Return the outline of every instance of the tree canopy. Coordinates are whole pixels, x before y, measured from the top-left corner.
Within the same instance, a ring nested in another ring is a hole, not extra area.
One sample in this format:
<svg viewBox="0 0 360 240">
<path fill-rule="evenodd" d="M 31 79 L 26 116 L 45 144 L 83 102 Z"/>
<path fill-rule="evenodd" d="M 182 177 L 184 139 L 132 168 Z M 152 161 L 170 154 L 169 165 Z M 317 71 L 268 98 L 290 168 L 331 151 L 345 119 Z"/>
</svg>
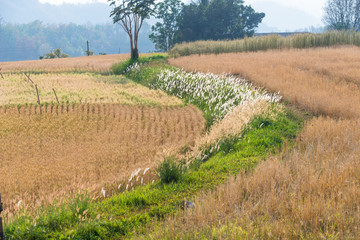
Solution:
<svg viewBox="0 0 360 240">
<path fill-rule="evenodd" d="M 229 39 L 242 38 L 246 36 L 252 36 L 259 24 L 266 15 L 263 13 L 258 13 L 250 6 L 244 5 L 244 0 L 202 0 L 198 3 L 193 2 L 183 8 L 181 15 L 181 19 L 179 22 L 178 41 L 212 40 Z"/>
<path fill-rule="evenodd" d="M 137 59 L 139 55 L 138 50 L 138 41 L 139 33 L 145 19 L 150 17 L 153 13 L 153 9 L 155 0 L 108 0 L 110 2 L 110 6 L 113 6 L 114 8 L 111 12 L 110 17 L 114 18 L 113 19 L 113 23 L 119 23 L 123 29 L 128 35 L 130 39 L 131 57 L 133 59 Z"/>
<path fill-rule="evenodd" d="M 63 53 L 62 52 L 60 48 L 59 48 L 55 50 L 50 52 L 43 56 L 40 56 L 40 59 L 47 59 L 62 58 L 66 58 L 70 57 L 70 55 Z"/>
<path fill-rule="evenodd" d="M 162 51 L 167 51 L 172 48 L 176 41 L 177 34 L 178 30 L 178 26 L 180 19 L 181 15 L 180 15 L 184 4 L 179 0 L 164 0 L 163 2 L 159 2 L 156 6 L 155 10 L 157 19 L 161 19 L 161 22 L 157 22 L 156 24 L 152 26 L 152 32 L 150 36 L 149 36 L 151 40 L 155 43 L 155 49 Z"/>
</svg>

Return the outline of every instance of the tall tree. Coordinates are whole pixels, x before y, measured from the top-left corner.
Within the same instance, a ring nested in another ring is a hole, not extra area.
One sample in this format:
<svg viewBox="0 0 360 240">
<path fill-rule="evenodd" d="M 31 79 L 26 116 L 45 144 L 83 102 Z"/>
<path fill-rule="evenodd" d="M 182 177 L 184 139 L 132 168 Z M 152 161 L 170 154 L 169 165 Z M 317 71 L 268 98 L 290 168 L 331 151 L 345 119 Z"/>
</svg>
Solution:
<svg viewBox="0 0 360 240">
<path fill-rule="evenodd" d="M 153 13 L 153 9 L 155 0 L 107 0 L 110 2 L 110 6 L 113 6 L 114 8 L 111 12 L 110 17 L 114 18 L 113 19 L 113 23 L 119 23 L 124 30 L 128 35 L 130 39 L 131 55 L 131 59 L 135 60 L 139 57 L 138 45 L 138 41 L 139 33 L 145 19 L 149 18 Z"/>
<path fill-rule="evenodd" d="M 242 38 L 246 36 L 252 36 L 254 33 L 256 28 L 265 16 L 265 13 L 258 13 L 250 6 L 245 6 L 243 0 L 202 0 L 197 3 L 192 3 L 184 7 L 182 13 L 182 17 L 179 26 L 179 35 L 181 41 L 208 40 L 212 40 L 229 39 Z"/>
<path fill-rule="evenodd" d="M 180 14 L 182 10 L 184 4 L 179 0 L 164 0 L 163 2 L 159 2 L 156 6 L 155 10 L 156 14 L 156 18 L 161 20 L 161 22 L 157 22 L 156 24 L 152 26 L 152 32 L 150 38 L 155 44 L 155 49 L 165 52 L 172 48 L 175 43 L 176 39 L 176 35 L 178 30 L 178 25 L 180 18 Z"/>
<path fill-rule="evenodd" d="M 329 29 L 338 30 L 351 30 L 360 31 L 360 0 L 328 0 L 324 8 L 324 12 L 323 21 L 327 25 Z"/>
</svg>

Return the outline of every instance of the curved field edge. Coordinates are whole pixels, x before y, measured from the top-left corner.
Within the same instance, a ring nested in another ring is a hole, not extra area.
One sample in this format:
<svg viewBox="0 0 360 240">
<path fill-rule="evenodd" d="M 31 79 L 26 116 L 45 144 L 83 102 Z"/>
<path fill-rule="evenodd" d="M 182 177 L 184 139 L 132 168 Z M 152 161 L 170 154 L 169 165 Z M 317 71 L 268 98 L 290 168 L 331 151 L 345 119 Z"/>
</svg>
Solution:
<svg viewBox="0 0 360 240">
<path fill-rule="evenodd" d="M 274 106 L 271 114 L 254 117 L 251 122 L 241 133 L 241 137 L 231 139 L 223 144 L 206 162 L 199 160 L 194 160 L 180 182 L 168 185 L 157 183 L 137 188 L 133 191 L 120 194 L 98 202 L 92 202 L 88 197 L 79 197 L 75 200 L 70 200 L 69 204 L 61 204 L 56 207 L 40 210 L 40 214 L 34 219 L 25 213 L 6 227 L 6 234 L 13 239 L 46 238 L 74 238 L 79 239 L 120 238 L 132 234 L 135 230 L 140 231 L 155 219 L 161 219 L 165 216 L 173 214 L 178 210 L 180 203 L 184 198 L 189 199 L 193 198 L 200 192 L 212 189 L 224 182 L 230 175 L 234 175 L 243 170 L 250 172 L 255 166 L 269 155 L 279 151 L 286 141 L 289 145 L 302 127 L 302 118 L 297 117 L 289 111 L 279 111 Z M 158 69 L 155 67 L 146 69 L 147 74 L 137 73 L 135 80 L 146 85 L 145 81 L 156 78 Z"/>
</svg>

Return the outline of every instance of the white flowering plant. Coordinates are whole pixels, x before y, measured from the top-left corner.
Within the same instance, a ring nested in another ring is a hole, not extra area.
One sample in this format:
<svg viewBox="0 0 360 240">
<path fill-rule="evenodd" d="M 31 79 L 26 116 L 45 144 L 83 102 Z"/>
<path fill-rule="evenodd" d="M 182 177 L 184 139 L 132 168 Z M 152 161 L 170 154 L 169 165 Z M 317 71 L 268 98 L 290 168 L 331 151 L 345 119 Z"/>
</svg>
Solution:
<svg viewBox="0 0 360 240">
<path fill-rule="evenodd" d="M 237 106 L 244 102 L 253 101 L 266 101 L 275 103 L 281 100 L 281 95 L 269 93 L 262 89 L 256 89 L 252 84 L 245 80 L 232 76 L 228 76 L 224 74 L 219 76 L 211 73 L 188 73 L 181 69 L 167 68 L 161 71 L 156 82 L 152 83 L 152 88 L 160 89 L 170 94 L 185 100 L 187 102 L 193 104 L 202 109 L 207 120 L 210 125 L 215 121 L 221 120 Z"/>
</svg>

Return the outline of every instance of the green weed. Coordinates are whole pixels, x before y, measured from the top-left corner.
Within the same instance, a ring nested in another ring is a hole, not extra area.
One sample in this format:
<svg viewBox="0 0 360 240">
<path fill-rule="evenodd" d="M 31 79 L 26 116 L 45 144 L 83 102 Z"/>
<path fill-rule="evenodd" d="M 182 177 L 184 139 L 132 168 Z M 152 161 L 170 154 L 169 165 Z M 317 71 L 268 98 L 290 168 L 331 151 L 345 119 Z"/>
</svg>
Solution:
<svg viewBox="0 0 360 240">
<path fill-rule="evenodd" d="M 181 178 L 183 174 L 184 170 L 184 168 L 182 162 L 178 163 L 175 158 L 170 157 L 170 158 L 165 159 L 159 166 L 157 170 L 158 172 L 161 183 L 165 184 L 174 183 L 178 182 Z"/>
</svg>

